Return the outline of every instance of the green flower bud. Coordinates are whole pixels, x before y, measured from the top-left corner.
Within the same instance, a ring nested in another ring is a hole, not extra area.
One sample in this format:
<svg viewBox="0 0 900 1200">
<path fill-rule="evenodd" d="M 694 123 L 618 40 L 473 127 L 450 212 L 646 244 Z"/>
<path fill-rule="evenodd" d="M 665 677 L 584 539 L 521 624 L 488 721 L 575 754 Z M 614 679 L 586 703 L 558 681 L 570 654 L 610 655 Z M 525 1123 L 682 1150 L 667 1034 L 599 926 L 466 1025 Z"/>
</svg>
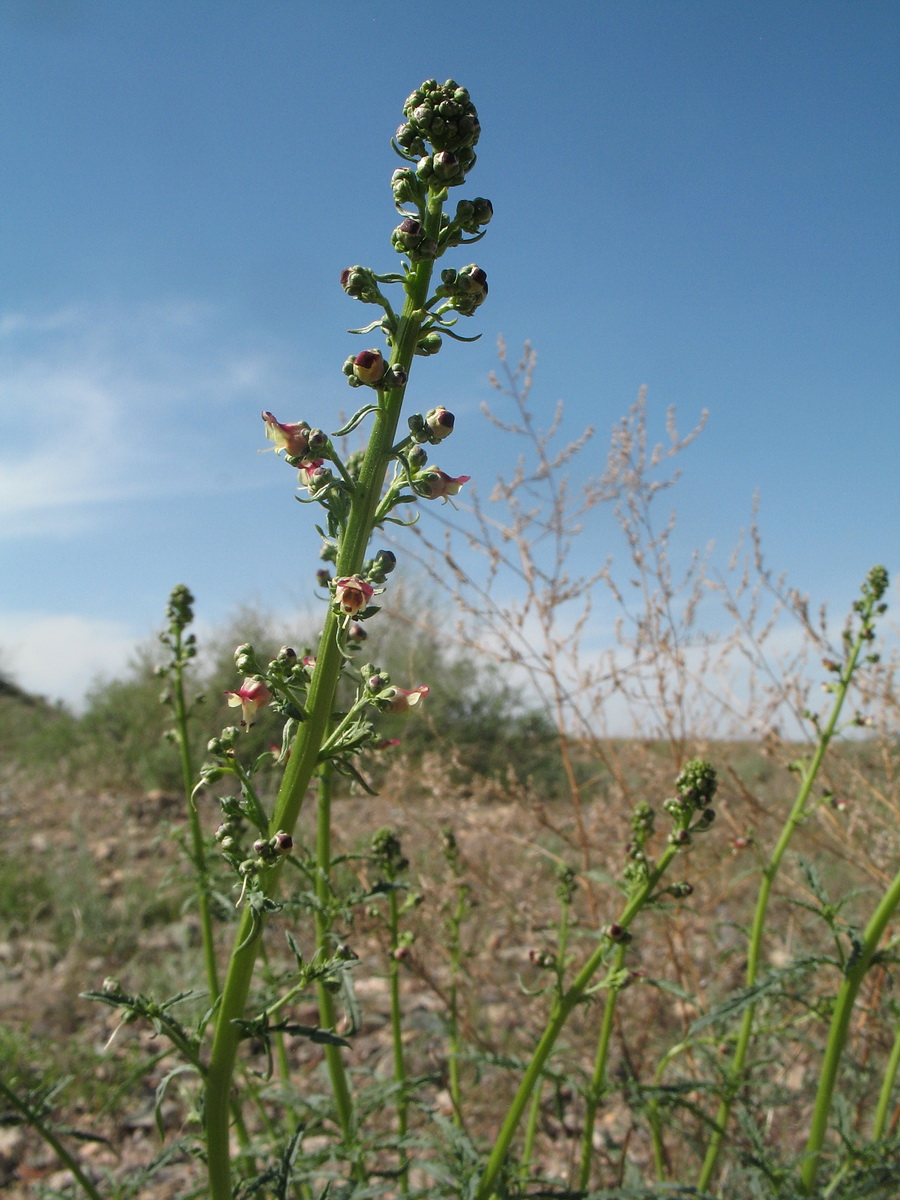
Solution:
<svg viewBox="0 0 900 1200">
<path fill-rule="evenodd" d="M 440 334 L 434 331 L 430 331 L 419 338 L 416 348 L 415 353 L 422 356 L 429 356 L 438 353 L 442 345 L 442 338 Z"/>
<path fill-rule="evenodd" d="M 417 445 L 412 448 L 408 455 L 408 463 L 412 471 L 420 471 L 427 463 L 428 459 L 428 455 L 423 446 Z"/>
<path fill-rule="evenodd" d="M 424 203 L 426 192 L 414 171 L 409 168 L 399 168 L 392 174 L 391 185 L 395 202 L 398 207 L 412 203 L 418 206 Z"/>
<path fill-rule="evenodd" d="M 399 126 L 395 134 L 395 142 L 409 157 L 419 157 L 425 154 L 425 144 L 411 123 L 404 123 Z"/>
<path fill-rule="evenodd" d="M 386 578 L 396 567 L 396 555 L 391 551 L 382 549 L 377 554 L 366 566 L 366 574 L 369 580 L 375 583 L 383 583 Z"/>
</svg>

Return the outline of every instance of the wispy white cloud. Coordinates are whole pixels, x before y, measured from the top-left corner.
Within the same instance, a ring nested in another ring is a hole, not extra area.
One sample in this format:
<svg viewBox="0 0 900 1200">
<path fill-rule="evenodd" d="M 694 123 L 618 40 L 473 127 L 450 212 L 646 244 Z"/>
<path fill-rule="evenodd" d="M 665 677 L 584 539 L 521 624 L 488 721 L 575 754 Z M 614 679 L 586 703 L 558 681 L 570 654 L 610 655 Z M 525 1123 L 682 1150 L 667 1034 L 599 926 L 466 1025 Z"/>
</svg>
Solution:
<svg viewBox="0 0 900 1200">
<path fill-rule="evenodd" d="M 124 622 L 71 615 L 21 611 L 0 612 L 0 636 L 2 640 L 2 667 L 27 691 L 55 700 L 62 700 L 76 709 L 83 700 L 86 691 L 97 678 L 117 676 L 122 673 L 140 640 Z"/>
<path fill-rule="evenodd" d="M 76 306 L 39 314 L 0 312 L 0 536 L 34 536 L 44 531 L 60 532 L 60 515 L 70 528 L 90 519 L 84 511 L 94 504 L 167 493 L 197 494 L 219 490 L 222 468 L 242 443 L 230 435 L 236 410 L 277 388 L 278 367 L 264 348 L 240 346 L 210 306 L 184 301 L 111 312 Z M 202 437 L 205 454 L 196 454 Z"/>
</svg>

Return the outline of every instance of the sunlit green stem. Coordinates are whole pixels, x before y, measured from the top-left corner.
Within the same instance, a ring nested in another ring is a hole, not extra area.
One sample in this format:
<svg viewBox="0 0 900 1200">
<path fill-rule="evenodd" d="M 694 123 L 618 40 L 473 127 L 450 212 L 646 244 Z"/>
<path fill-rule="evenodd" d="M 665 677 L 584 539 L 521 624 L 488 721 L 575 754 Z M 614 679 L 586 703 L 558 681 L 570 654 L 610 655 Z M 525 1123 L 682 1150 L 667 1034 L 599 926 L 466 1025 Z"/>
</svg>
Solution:
<svg viewBox="0 0 900 1200">
<path fill-rule="evenodd" d="M 801 1180 L 800 1195 L 814 1196 L 817 1176 L 839 1064 L 846 1044 L 855 1001 L 864 978 L 870 967 L 886 927 L 900 903 L 900 873 L 899 871 L 879 903 L 865 930 L 861 943 L 845 969 L 844 978 L 835 1003 L 805 1152 L 800 1174 Z"/>
<path fill-rule="evenodd" d="M 217 1017 L 208 1072 L 205 1111 L 211 1200 L 233 1200 L 229 1152 L 229 1101 L 240 1033 L 235 1022 L 243 1016 L 250 990 L 257 948 L 251 913 L 245 908 L 237 931 Z M 293 833 L 305 794 L 319 763 L 320 749 L 328 733 L 342 659 L 337 637 L 342 618 L 330 607 L 326 617 L 307 700 L 307 719 L 300 724 L 284 774 L 270 828 Z M 349 518 L 339 546 L 336 568 L 339 577 L 357 574 L 362 568 L 394 442 L 406 388 L 395 388 L 381 394 L 368 445 L 353 494 Z M 401 365 L 409 373 L 423 321 L 433 263 L 424 260 L 412 266 L 405 282 L 406 297 L 389 363 Z M 437 240 L 445 192 L 430 193 L 424 225 L 424 236 Z M 277 889 L 277 871 L 263 872 L 260 882 L 269 896 Z"/>
<path fill-rule="evenodd" d="M 890 1105 L 891 1098 L 897 1075 L 900 1070 L 900 1028 L 898 1028 L 885 1072 L 873 1120 L 871 1139 L 874 1143 L 883 1137 Z"/>
<path fill-rule="evenodd" d="M 568 989 L 554 1000 L 550 1016 L 501 1127 L 473 1200 L 489 1200 L 493 1193 L 494 1186 L 506 1160 L 514 1136 L 528 1101 L 541 1076 L 559 1035 L 573 1010 L 585 997 L 595 974 L 608 955 L 610 943 L 605 937 L 583 966 Z M 627 903 L 617 922 L 622 930 L 626 931 L 653 891 L 679 849 L 673 844 L 669 844 L 663 853 L 657 865 Z"/>
<path fill-rule="evenodd" d="M 583 1129 L 581 1167 L 578 1187 L 584 1191 L 588 1189 L 593 1155 L 593 1135 L 597 1111 L 604 1092 L 606 1077 L 606 1068 L 619 987 L 611 986 L 607 993 L 598 1041 L 593 1072 L 586 1098 L 586 1109 Z M 616 947 L 611 973 L 620 976 L 624 965 L 626 946 L 620 943 Z"/>
<path fill-rule="evenodd" d="M 317 902 L 315 920 L 317 959 L 330 958 L 333 948 L 330 943 L 332 896 L 331 879 L 331 818 L 332 770 L 325 765 L 320 771 L 317 800 L 316 875 L 316 896 Z M 339 1046 L 325 1044 L 324 1051 L 339 1122 L 348 1151 L 351 1155 L 356 1142 L 356 1125 L 352 1095 Z M 326 983 L 320 981 L 317 986 L 320 1025 L 327 1030 L 334 1030 L 336 1019 L 336 1009 L 333 995 Z"/>
<path fill-rule="evenodd" d="M 528 1178 L 530 1171 L 539 1120 L 542 1088 L 542 1081 L 539 1080 L 532 1095 L 524 1132 L 520 1174 L 524 1180 Z"/>
<path fill-rule="evenodd" d="M 468 910 L 469 885 L 457 882 L 456 905 L 449 922 L 449 940 L 450 976 L 448 1002 L 448 1057 L 449 1089 L 453 1110 L 453 1121 L 459 1128 L 463 1126 L 460 1068 L 459 1009 L 459 978 L 462 954 L 461 933 L 462 922 Z"/>
<path fill-rule="evenodd" d="M 402 1013 L 400 997 L 400 937 L 398 891 L 391 890 L 388 896 L 391 955 L 389 972 L 390 1000 L 394 1079 L 397 1086 L 396 1101 L 398 1136 L 400 1143 L 400 1189 L 405 1195 L 409 1191 L 408 1168 L 408 1155 L 404 1143 L 408 1128 L 408 1105 L 407 1082 L 402 1035 Z"/>
<path fill-rule="evenodd" d="M 189 740 L 188 717 L 183 678 L 185 665 L 182 627 L 176 624 L 174 631 L 172 686 L 172 698 L 175 722 L 175 734 L 178 747 L 191 836 L 191 856 L 194 866 L 196 880 L 203 952 L 207 983 L 211 1003 L 219 996 L 218 966 L 216 958 L 210 899 L 209 872 L 205 845 L 199 812 L 192 800 L 195 777 Z"/>
<path fill-rule="evenodd" d="M 774 849 L 764 868 L 749 938 L 745 982 L 748 987 L 757 982 L 764 933 L 771 891 L 785 853 L 796 830 L 806 818 L 809 798 L 829 745 L 835 733 L 842 708 L 863 646 L 867 640 L 864 619 L 862 632 L 853 644 L 835 687 L 833 706 L 827 723 L 820 733 L 812 759 L 804 765 L 800 788 Z M 698 1191 L 707 1190 L 714 1173 L 735 1098 L 742 1081 L 747 1054 L 752 1037 L 756 1006 L 751 1003 L 744 1011 L 727 1077 L 726 1089 L 715 1116 L 715 1126 L 697 1182 Z M 868 617 L 872 609 L 867 609 L 864 616 Z"/>
</svg>

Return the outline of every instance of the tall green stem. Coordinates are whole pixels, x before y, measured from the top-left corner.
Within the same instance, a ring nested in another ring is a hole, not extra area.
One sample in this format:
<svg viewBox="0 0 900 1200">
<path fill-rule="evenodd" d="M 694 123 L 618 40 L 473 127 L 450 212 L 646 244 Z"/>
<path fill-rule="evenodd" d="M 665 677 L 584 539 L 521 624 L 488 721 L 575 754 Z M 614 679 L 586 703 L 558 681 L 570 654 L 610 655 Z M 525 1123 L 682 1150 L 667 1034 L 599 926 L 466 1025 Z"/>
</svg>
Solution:
<svg viewBox="0 0 900 1200">
<path fill-rule="evenodd" d="M 871 964 L 886 926 L 900 903 L 900 872 L 898 872 L 876 909 L 867 926 L 857 953 L 845 969 L 845 975 L 835 1003 L 801 1172 L 800 1195 L 813 1196 L 839 1063 L 845 1047 L 856 998 L 863 980 Z"/>
<path fill-rule="evenodd" d="M 399 919 L 398 892 L 392 889 L 388 895 L 391 951 L 389 978 L 394 1078 L 397 1089 L 396 1103 L 398 1135 L 401 1145 L 400 1152 L 400 1188 L 404 1195 L 409 1192 L 408 1157 L 404 1143 L 408 1127 L 408 1104 L 406 1072 L 402 1036 L 402 1013 L 400 1000 Z"/>
<path fill-rule="evenodd" d="M 239 1037 L 237 1022 L 243 1015 L 250 990 L 257 949 L 252 913 L 246 908 L 240 920 L 218 1011 L 207 1078 L 205 1117 L 211 1200 L 233 1200 L 229 1154 L 229 1125 L 230 1097 Z M 293 832 L 309 784 L 318 765 L 320 749 L 327 735 L 343 657 L 337 641 L 341 617 L 330 607 L 325 621 L 307 700 L 307 719 L 300 724 L 278 795 L 270 830 Z M 393 447 L 406 387 L 387 390 L 381 395 L 366 453 L 352 498 L 350 514 L 339 547 L 336 568 L 339 576 L 355 575 L 362 568 Z M 390 361 L 409 373 L 423 322 L 433 263 L 423 260 L 411 268 L 406 281 L 406 300 L 399 321 Z M 424 230 L 425 236 L 438 240 L 444 192 L 430 192 Z M 279 873 L 271 869 L 261 874 L 260 883 L 267 895 L 275 894 Z"/>
<path fill-rule="evenodd" d="M 331 817 L 332 771 L 325 765 L 320 772 L 317 797 L 316 888 L 317 907 L 315 917 L 316 941 L 316 955 L 322 958 L 330 957 L 329 937 L 332 923 L 331 918 L 332 891 L 330 879 L 331 867 Z M 348 1153 L 355 1158 L 356 1126 L 353 1102 L 339 1046 L 325 1044 L 324 1051 L 339 1121 Z M 320 1025 L 325 1029 L 333 1030 L 336 1022 L 336 1009 L 332 993 L 321 980 L 317 986 Z"/>
<path fill-rule="evenodd" d="M 898 1028 L 895 1037 L 884 1076 L 877 1105 L 873 1118 L 871 1141 L 878 1142 L 884 1134 L 891 1097 L 900 1066 L 900 1028 Z"/>
<path fill-rule="evenodd" d="M 204 963 L 211 1004 L 219 995 L 218 968 L 216 959 L 210 900 L 209 873 L 207 858 L 199 812 L 191 798 L 196 776 L 191 755 L 188 728 L 188 715 L 184 687 L 183 630 L 179 624 L 174 631 L 174 665 L 172 675 L 172 696 L 175 720 L 175 732 L 178 746 L 191 835 L 191 855 L 194 865 L 197 885 Z"/>
<path fill-rule="evenodd" d="M 619 988 L 612 985 L 607 994 L 598 1042 L 593 1072 L 586 1098 L 586 1109 L 583 1130 L 581 1167 L 578 1186 L 581 1191 L 588 1190 L 593 1154 L 593 1137 L 596 1115 L 605 1085 L 607 1061 Z M 616 946 L 616 952 L 611 970 L 618 975 L 623 969 L 626 949 L 624 943 Z"/>
<path fill-rule="evenodd" d="M 835 733 L 842 708 L 863 646 L 867 640 L 867 626 L 864 618 L 862 630 L 853 644 L 836 685 L 835 697 L 828 722 L 820 733 L 812 760 L 805 766 L 800 788 L 774 849 L 764 868 L 749 939 L 745 980 L 746 986 L 751 987 L 757 982 L 762 945 L 771 891 L 785 853 L 798 826 L 804 821 L 810 794 L 830 743 Z M 707 1189 L 713 1176 L 724 1139 L 733 1104 L 741 1083 L 755 1019 L 755 1004 L 750 1004 L 744 1011 L 732 1059 L 726 1078 L 726 1088 L 715 1117 L 715 1126 L 696 1185 L 700 1192 Z M 871 615 L 871 605 L 865 610 L 865 619 Z"/>
<path fill-rule="evenodd" d="M 573 1009 L 584 999 L 593 978 L 608 953 L 609 943 L 605 938 L 585 963 L 567 990 L 556 996 L 545 1028 L 508 1110 L 476 1191 L 472 1200 L 488 1200 L 492 1196 L 495 1183 L 503 1167 L 519 1123 L 532 1092 L 540 1079 L 557 1039 Z M 622 931 L 626 931 L 655 888 L 678 851 L 675 845 L 670 844 L 649 876 L 627 903 L 617 922 Z"/>
</svg>

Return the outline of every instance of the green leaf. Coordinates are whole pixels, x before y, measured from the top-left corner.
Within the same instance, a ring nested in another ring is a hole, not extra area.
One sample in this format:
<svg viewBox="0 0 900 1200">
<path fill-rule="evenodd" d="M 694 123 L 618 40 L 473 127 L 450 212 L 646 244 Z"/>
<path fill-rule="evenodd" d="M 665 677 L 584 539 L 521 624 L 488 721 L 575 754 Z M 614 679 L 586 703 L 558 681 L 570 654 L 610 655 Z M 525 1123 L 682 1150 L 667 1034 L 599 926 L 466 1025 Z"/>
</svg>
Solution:
<svg viewBox="0 0 900 1200">
<path fill-rule="evenodd" d="M 343 427 L 330 435 L 334 438 L 343 437 L 354 431 L 364 418 L 369 414 L 378 411 L 378 404 L 368 404 L 357 411 Z"/>
</svg>

